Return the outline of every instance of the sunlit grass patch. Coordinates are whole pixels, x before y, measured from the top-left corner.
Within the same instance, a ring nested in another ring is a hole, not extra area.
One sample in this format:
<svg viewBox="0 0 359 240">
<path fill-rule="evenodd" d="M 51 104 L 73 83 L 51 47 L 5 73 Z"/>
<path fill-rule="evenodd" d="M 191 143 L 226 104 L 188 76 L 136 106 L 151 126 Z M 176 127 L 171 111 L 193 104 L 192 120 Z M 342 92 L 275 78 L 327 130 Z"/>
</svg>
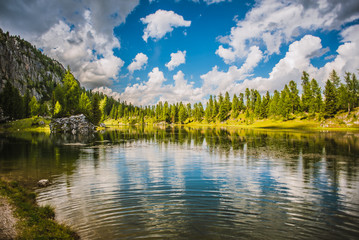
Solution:
<svg viewBox="0 0 359 240">
<path fill-rule="evenodd" d="M 27 118 L 13 121 L 5 123 L 0 125 L 0 131 L 5 132 L 28 131 L 37 132 L 43 132 L 50 133 L 50 131 L 49 124 L 52 120 L 41 117 L 33 117 L 31 118 Z"/>
</svg>

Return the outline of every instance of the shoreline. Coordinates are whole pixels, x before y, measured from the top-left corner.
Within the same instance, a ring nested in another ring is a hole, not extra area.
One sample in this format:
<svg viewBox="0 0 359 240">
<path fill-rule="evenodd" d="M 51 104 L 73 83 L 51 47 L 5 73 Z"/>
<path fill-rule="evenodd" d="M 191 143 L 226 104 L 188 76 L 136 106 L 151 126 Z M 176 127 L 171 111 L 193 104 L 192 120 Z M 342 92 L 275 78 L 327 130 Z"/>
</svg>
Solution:
<svg viewBox="0 0 359 240">
<path fill-rule="evenodd" d="M 17 237 L 16 224 L 19 220 L 15 217 L 14 210 L 14 208 L 10 203 L 8 198 L 4 196 L 0 195 L 0 239 L 14 239 Z"/>
<path fill-rule="evenodd" d="M 0 239 L 80 239 L 79 235 L 67 225 L 60 223 L 55 220 L 55 214 L 54 209 L 50 206 L 39 206 L 36 201 L 36 194 L 27 188 L 26 188 L 17 182 L 8 180 L 1 177 L 0 182 Z"/>
<path fill-rule="evenodd" d="M 334 124 L 323 127 L 321 122 L 308 120 L 291 120 L 283 121 L 267 119 L 263 120 L 258 120 L 253 123 L 249 124 L 238 123 L 231 121 L 220 123 L 212 123 L 194 122 L 182 124 L 165 123 L 161 122 L 157 123 L 133 124 L 127 124 L 123 122 L 116 120 L 111 119 L 104 122 L 107 127 L 116 128 L 120 127 L 135 126 L 142 126 L 165 127 L 183 127 L 206 128 L 236 128 L 241 129 L 274 130 L 296 130 L 301 131 L 299 130 L 308 131 L 306 130 L 315 131 L 359 131 L 359 125 L 352 126 L 346 125 L 340 125 Z"/>
<path fill-rule="evenodd" d="M 109 127 L 114 128 L 129 126 L 141 126 L 164 127 L 184 127 L 207 128 L 230 128 L 247 129 L 270 130 L 294 130 L 327 131 L 359 131 L 359 122 L 351 123 L 346 123 L 342 119 L 332 118 L 322 121 L 305 119 L 305 120 L 298 119 L 284 120 L 267 119 L 255 120 L 249 124 L 246 120 L 230 119 L 224 122 L 200 122 L 194 121 L 182 124 L 178 123 L 172 123 L 148 121 L 143 124 L 138 123 L 134 124 L 127 123 L 120 120 L 108 119 L 104 121 L 105 127 L 98 126 L 96 130 L 99 131 L 104 130 Z M 49 122 L 52 120 L 48 118 L 38 117 L 36 118 L 30 118 L 22 119 L 0 124 L 0 133 L 33 132 L 40 132 L 50 134 Z"/>
</svg>

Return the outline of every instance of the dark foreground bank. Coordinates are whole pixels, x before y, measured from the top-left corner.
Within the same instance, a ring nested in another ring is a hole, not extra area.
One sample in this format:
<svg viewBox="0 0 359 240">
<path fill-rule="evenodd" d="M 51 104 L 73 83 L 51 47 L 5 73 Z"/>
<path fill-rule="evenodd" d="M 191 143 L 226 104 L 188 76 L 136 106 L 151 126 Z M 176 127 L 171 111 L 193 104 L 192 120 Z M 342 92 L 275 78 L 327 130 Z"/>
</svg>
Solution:
<svg viewBox="0 0 359 240">
<path fill-rule="evenodd" d="M 79 235 L 69 227 L 63 224 L 60 224 L 55 221 L 55 214 L 53 208 L 50 206 L 38 206 L 36 202 L 36 194 L 25 188 L 16 182 L 11 182 L 1 179 L 0 180 L 0 208 L 4 211 L 0 211 L 0 219 L 4 220 L 0 225 L 0 235 L 1 239 L 14 239 L 12 238 L 21 239 L 79 239 Z"/>
</svg>

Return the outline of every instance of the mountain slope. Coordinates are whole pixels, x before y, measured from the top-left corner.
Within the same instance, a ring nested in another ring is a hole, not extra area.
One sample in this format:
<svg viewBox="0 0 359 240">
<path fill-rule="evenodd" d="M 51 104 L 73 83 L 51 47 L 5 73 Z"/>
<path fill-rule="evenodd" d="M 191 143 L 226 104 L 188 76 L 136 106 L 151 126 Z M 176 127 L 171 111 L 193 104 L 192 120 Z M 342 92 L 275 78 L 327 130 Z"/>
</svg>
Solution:
<svg viewBox="0 0 359 240">
<path fill-rule="evenodd" d="M 8 32 L 4 33 L 0 28 L 0 92 L 2 92 L 8 80 L 12 86 L 19 90 L 20 94 L 23 96 L 28 88 L 31 96 L 35 96 L 39 100 L 49 100 L 52 92 L 56 85 L 60 83 L 66 71 L 64 67 L 58 62 L 48 57 L 30 43 L 17 36 L 10 36 Z"/>
</svg>

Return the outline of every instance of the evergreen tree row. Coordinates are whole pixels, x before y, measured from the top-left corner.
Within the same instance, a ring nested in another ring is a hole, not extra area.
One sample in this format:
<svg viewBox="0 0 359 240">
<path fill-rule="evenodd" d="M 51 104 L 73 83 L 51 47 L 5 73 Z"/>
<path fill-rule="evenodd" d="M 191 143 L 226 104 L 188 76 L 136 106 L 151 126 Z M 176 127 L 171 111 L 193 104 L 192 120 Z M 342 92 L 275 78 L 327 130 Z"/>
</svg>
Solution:
<svg viewBox="0 0 359 240">
<path fill-rule="evenodd" d="M 293 80 L 286 84 L 281 91 L 275 90 L 272 96 L 267 92 L 263 96 L 255 89 L 246 89 L 244 93 L 234 94 L 231 101 L 228 91 L 224 95 L 214 96 L 210 96 L 205 108 L 203 106 L 201 102 L 193 105 L 180 103 L 172 104 L 160 102 L 153 106 L 134 107 L 125 103 L 114 102 L 109 115 L 103 115 L 103 117 L 107 117 L 129 123 L 158 122 L 175 123 L 204 122 L 223 122 L 229 119 L 236 119 L 244 114 L 244 119 L 251 120 L 255 119 L 276 118 L 287 120 L 299 115 L 316 117 L 317 119 L 333 117 L 337 113 L 341 111 L 350 111 L 354 108 L 359 106 L 359 83 L 355 74 L 350 73 L 346 73 L 343 83 L 334 70 L 331 73 L 323 91 L 319 86 L 318 82 L 314 78 L 310 80 L 309 74 L 304 71 L 301 78 L 302 94 L 299 95 L 298 86 Z"/>
<path fill-rule="evenodd" d="M 52 93 L 51 100 L 42 99 L 38 101 L 34 96 L 30 97 L 29 90 L 23 97 L 8 81 L 0 96 L 0 105 L 5 115 L 15 119 L 41 115 L 43 116 L 60 117 L 83 113 L 95 124 L 108 118 L 131 124 L 140 123 L 154 123 L 158 122 L 175 123 L 204 122 L 223 122 L 229 119 L 243 118 L 247 120 L 271 118 L 281 118 L 285 120 L 301 115 L 329 118 L 341 111 L 345 111 L 349 113 L 355 108 L 359 106 L 359 82 L 355 74 L 346 73 L 343 83 L 333 69 L 323 91 L 315 79 L 310 79 L 309 74 L 304 71 L 301 78 L 302 92 L 300 96 L 297 84 L 291 80 L 281 91 L 275 90 L 272 96 L 267 92 L 263 96 L 255 89 L 246 89 L 244 93 L 234 94 L 231 99 L 227 91 L 224 95 L 214 96 L 210 95 L 205 107 L 200 102 L 193 105 L 180 102 L 175 104 L 159 102 L 155 105 L 149 106 L 134 106 L 130 103 L 119 101 L 105 95 L 84 90 L 68 69 L 62 81 L 63 83 L 56 86 Z"/>
</svg>

